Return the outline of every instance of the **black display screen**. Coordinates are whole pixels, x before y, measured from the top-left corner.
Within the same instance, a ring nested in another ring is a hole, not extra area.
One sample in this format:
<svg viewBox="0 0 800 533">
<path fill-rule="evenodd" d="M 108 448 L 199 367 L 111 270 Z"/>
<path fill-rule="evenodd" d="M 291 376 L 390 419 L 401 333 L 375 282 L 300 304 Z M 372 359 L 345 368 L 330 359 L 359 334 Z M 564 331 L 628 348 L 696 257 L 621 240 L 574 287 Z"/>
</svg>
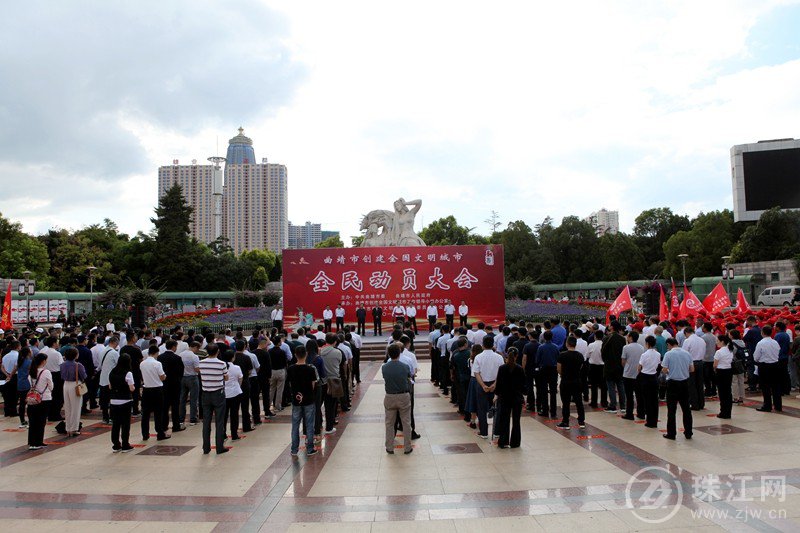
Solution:
<svg viewBox="0 0 800 533">
<path fill-rule="evenodd" d="M 746 210 L 750 211 L 766 210 L 776 206 L 783 208 L 800 208 L 800 148 L 749 152 L 743 152 L 743 159 Z"/>
</svg>

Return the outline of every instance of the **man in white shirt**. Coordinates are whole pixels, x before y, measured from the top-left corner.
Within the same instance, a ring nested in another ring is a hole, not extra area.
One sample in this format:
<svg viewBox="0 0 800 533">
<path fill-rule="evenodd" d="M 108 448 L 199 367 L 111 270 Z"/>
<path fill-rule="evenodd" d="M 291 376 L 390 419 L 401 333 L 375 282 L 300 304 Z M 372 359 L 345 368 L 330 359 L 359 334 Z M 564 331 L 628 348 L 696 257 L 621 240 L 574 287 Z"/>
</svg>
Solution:
<svg viewBox="0 0 800 533">
<path fill-rule="evenodd" d="M 325 306 L 327 307 L 323 310 L 323 314 L 324 332 L 326 333 L 331 332 L 332 328 L 333 311 L 330 308 L 330 306 Z"/>
<path fill-rule="evenodd" d="M 773 408 L 778 412 L 782 412 L 782 403 L 781 390 L 783 377 L 780 372 L 779 357 L 781 349 L 779 343 L 772 338 L 773 327 L 766 324 L 761 330 L 762 339 L 757 344 L 753 355 L 753 359 L 757 366 L 759 382 L 762 390 L 763 400 L 763 405 L 756 410 L 763 412 L 771 412 Z"/>
<path fill-rule="evenodd" d="M 363 343 L 361 336 L 352 331 L 351 327 L 345 327 L 346 333 L 349 332 L 351 337 L 351 344 L 353 352 L 352 369 L 352 376 L 356 383 L 361 383 L 360 374 L 360 353 Z"/>
<path fill-rule="evenodd" d="M 110 423 L 110 399 L 109 376 L 110 372 L 116 367 L 118 361 L 119 355 L 117 348 L 119 344 L 119 338 L 113 335 L 109 340 L 108 346 L 104 349 L 100 358 L 100 362 L 99 366 L 100 370 L 99 374 L 100 396 L 100 406 L 102 413 L 103 422 L 107 424 Z M 161 411 L 159 411 L 157 416 L 161 417 Z"/>
<path fill-rule="evenodd" d="M 340 332 L 344 327 L 345 310 L 341 304 L 338 304 L 335 311 L 336 323 L 336 333 Z"/>
<path fill-rule="evenodd" d="M 460 305 L 458 309 L 460 320 L 460 327 L 468 327 L 468 315 L 469 309 L 464 300 L 462 300 Z"/>
<path fill-rule="evenodd" d="M 486 336 L 485 326 L 481 321 L 477 325 L 477 330 L 473 334 L 471 342 L 475 345 L 482 345 L 483 338 Z"/>
<path fill-rule="evenodd" d="M 606 381 L 603 377 L 604 365 L 601 352 L 604 333 L 594 324 L 594 336 L 595 340 L 587 346 L 587 351 L 585 357 L 589 364 L 588 371 L 588 379 L 590 386 L 590 399 L 589 406 L 593 408 L 598 408 L 598 396 L 599 394 L 600 405 L 604 408 L 608 407 L 607 398 L 607 388 Z"/>
<path fill-rule="evenodd" d="M 63 382 L 60 370 L 60 366 L 63 362 L 63 357 L 59 350 L 60 344 L 57 338 L 53 337 L 49 337 L 45 339 L 45 347 L 41 352 L 48 356 L 44 367 L 51 372 L 53 381 L 52 398 L 48 415 L 48 420 L 52 422 L 57 422 L 63 420 L 61 413 L 61 408 L 63 404 Z"/>
<path fill-rule="evenodd" d="M 109 320 L 105 327 L 105 330 L 110 333 L 114 333 L 116 330 L 114 322 L 111 320 Z"/>
<path fill-rule="evenodd" d="M 20 344 L 19 341 L 13 340 L 5 348 L 9 349 L 8 353 L 2 357 L 2 377 L 6 382 L 2 387 L 2 394 L 4 402 L 4 417 L 14 417 L 18 415 L 17 408 L 18 401 L 17 394 L 17 376 L 15 372 L 19 355 Z"/>
<path fill-rule="evenodd" d="M 689 375 L 689 394 L 691 410 L 700 410 L 704 408 L 705 393 L 703 360 L 706 352 L 706 343 L 702 338 L 695 334 L 695 330 L 690 326 L 683 330 L 685 339 L 681 347 L 691 355 L 695 371 Z"/>
<path fill-rule="evenodd" d="M 455 307 L 448 298 L 444 307 L 444 311 L 446 320 L 446 324 L 452 329 L 454 326 L 454 321 Z"/>
<path fill-rule="evenodd" d="M 314 333 L 314 337 L 318 340 L 325 340 L 326 336 L 323 326 L 318 326 L 318 330 Z"/>
<path fill-rule="evenodd" d="M 401 302 L 398 301 L 394 307 L 392 312 L 395 323 L 399 324 L 402 327 L 405 321 L 405 306 L 403 306 Z"/>
<path fill-rule="evenodd" d="M 487 412 L 494 399 L 495 382 L 499 367 L 504 364 L 503 357 L 493 350 L 493 342 L 491 338 L 485 337 L 483 344 L 483 352 L 475 357 L 472 368 L 479 387 L 477 397 L 477 413 L 479 428 L 478 436 L 485 439 L 489 438 L 488 431 Z"/>
<path fill-rule="evenodd" d="M 141 428 L 143 440 L 147 441 L 150 437 L 150 416 L 153 415 L 158 441 L 165 440 L 171 438 L 166 433 L 166 424 L 167 420 L 163 415 L 163 405 L 164 401 L 163 386 L 166 376 L 161 363 L 157 359 L 159 353 L 157 347 L 151 346 L 148 350 L 148 356 L 140 365 L 143 388 L 141 402 Z"/>
<path fill-rule="evenodd" d="M 652 335 L 648 335 L 645 340 L 646 350 L 640 357 L 638 366 L 644 409 L 646 420 L 645 427 L 652 428 L 657 428 L 658 414 L 658 382 L 657 375 L 658 367 L 661 361 L 660 353 L 655 349 L 656 343 L 656 338 Z"/>
<path fill-rule="evenodd" d="M 449 327 L 446 325 L 441 327 L 441 334 L 436 341 L 436 345 L 438 352 L 438 358 L 439 370 L 438 368 L 439 385 L 445 395 L 448 395 L 450 383 L 449 360 L 449 355 L 447 352 L 447 344 L 452 337 Z"/>
<path fill-rule="evenodd" d="M 283 328 L 283 312 L 282 307 L 278 304 L 271 312 L 272 327 L 276 328 L 280 332 Z"/>
<path fill-rule="evenodd" d="M 411 327 L 413 328 L 415 335 L 418 334 L 416 319 L 416 308 L 414 304 L 409 303 L 405 308 L 406 321 L 411 323 Z"/>
<path fill-rule="evenodd" d="M 426 310 L 426 312 L 429 324 L 429 333 L 432 333 L 435 325 L 438 319 L 438 310 L 436 305 L 431 301 Z"/>
<path fill-rule="evenodd" d="M 181 399 L 179 409 L 179 415 L 182 426 L 185 422 L 186 414 L 186 404 L 188 399 L 190 406 L 190 415 L 189 422 L 192 426 L 196 425 L 198 420 L 199 398 L 199 365 L 200 361 L 197 353 L 200 348 L 200 344 L 193 341 L 187 349 L 178 353 L 184 365 L 184 371 L 181 386 Z"/>
</svg>

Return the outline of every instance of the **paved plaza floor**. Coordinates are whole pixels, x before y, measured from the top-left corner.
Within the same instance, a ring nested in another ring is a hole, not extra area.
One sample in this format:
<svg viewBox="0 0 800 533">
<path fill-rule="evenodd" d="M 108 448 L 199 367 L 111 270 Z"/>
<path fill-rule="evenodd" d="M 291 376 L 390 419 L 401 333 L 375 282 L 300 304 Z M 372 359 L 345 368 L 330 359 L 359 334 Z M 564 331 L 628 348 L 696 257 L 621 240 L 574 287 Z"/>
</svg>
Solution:
<svg viewBox="0 0 800 533">
<path fill-rule="evenodd" d="M 45 450 L 28 452 L 25 430 L 17 430 L 17 419 L 2 419 L 0 428 L 0 531 L 318 531 L 333 532 L 432 531 L 603 531 L 673 530 L 800 531 L 800 480 L 800 400 L 787 399 L 782 413 L 759 413 L 757 396 L 734 408 L 732 420 L 717 420 L 718 402 L 709 400 L 704 411 L 694 412 L 695 438 L 662 439 L 666 413 L 662 405 L 659 430 L 597 410 L 587 412 L 587 429 L 558 430 L 553 422 L 523 411 L 521 449 L 502 449 L 475 434 L 429 381 L 421 379 L 416 388 L 416 425 L 423 438 L 414 441 L 414 453 L 389 455 L 383 450 L 383 386 L 378 363 L 365 363 L 351 412 L 341 416 L 337 432 L 324 438 L 317 456 L 292 458 L 289 453 L 289 410 L 232 444 L 232 451 L 222 456 L 202 455 L 200 425 L 174 435 L 169 441 L 140 441 L 138 419 L 132 427 L 134 453 L 112 455 L 109 430 L 96 416 L 84 419 L 83 435 L 69 439 L 59 436 L 48 425 Z M 421 375 L 429 376 L 429 363 L 421 363 Z"/>
</svg>

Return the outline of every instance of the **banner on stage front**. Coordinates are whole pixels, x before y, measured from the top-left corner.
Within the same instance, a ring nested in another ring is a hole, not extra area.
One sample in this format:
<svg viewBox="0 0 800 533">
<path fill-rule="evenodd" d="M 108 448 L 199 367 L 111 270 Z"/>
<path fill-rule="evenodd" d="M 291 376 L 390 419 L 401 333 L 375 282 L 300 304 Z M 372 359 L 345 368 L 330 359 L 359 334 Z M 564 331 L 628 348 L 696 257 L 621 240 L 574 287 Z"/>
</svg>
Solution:
<svg viewBox="0 0 800 533">
<path fill-rule="evenodd" d="M 361 304 L 367 309 L 367 326 L 372 324 L 372 308 L 381 307 L 384 323 L 391 320 L 392 310 L 397 303 L 417 308 L 417 322 L 426 322 L 426 309 L 431 303 L 436 306 L 438 319 L 444 323 L 444 307 L 449 299 L 457 309 L 463 300 L 469 308 L 468 319 L 470 323 L 480 321 L 495 324 L 505 319 L 505 295 L 503 249 L 501 245 L 472 245 L 466 246 L 338 248 L 284 250 L 282 255 L 284 320 L 287 327 L 294 328 L 304 324 L 321 324 L 323 310 L 329 305 L 333 311 L 340 303 L 345 310 L 345 323 L 356 324 L 356 310 Z"/>
</svg>

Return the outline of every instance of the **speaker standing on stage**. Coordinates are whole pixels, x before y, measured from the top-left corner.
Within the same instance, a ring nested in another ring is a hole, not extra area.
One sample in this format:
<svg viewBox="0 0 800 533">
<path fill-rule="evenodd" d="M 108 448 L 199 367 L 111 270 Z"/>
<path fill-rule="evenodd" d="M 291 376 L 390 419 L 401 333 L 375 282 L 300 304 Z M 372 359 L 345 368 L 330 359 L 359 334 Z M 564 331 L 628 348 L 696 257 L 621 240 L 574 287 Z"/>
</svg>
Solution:
<svg viewBox="0 0 800 533">
<path fill-rule="evenodd" d="M 464 300 L 463 299 L 458 309 L 460 318 L 460 326 L 464 326 L 464 327 L 468 326 L 468 315 L 469 309 Z"/>
</svg>

